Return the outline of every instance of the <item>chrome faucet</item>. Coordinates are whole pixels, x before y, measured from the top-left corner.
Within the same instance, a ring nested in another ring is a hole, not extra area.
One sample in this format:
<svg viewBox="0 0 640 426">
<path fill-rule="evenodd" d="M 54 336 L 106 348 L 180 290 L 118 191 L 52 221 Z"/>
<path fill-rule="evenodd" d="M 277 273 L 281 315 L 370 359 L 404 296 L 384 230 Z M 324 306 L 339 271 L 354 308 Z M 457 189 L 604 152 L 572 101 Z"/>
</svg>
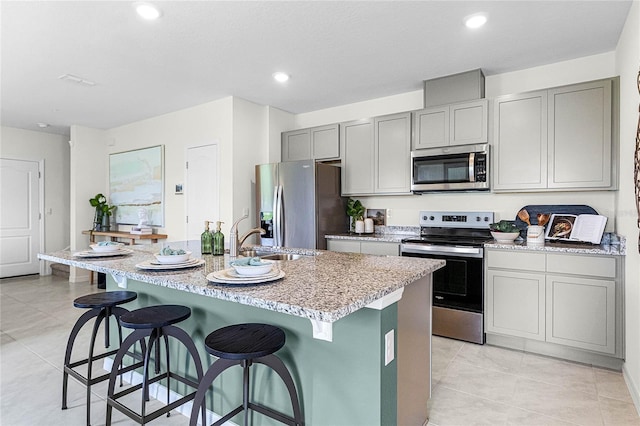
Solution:
<svg viewBox="0 0 640 426">
<path fill-rule="evenodd" d="M 247 218 L 249 215 L 244 215 L 234 222 L 231 228 L 230 233 L 230 241 L 229 252 L 231 257 L 237 257 L 239 253 L 239 250 L 242 246 L 245 240 L 251 235 L 259 232 L 261 236 L 267 232 L 261 228 L 254 228 L 248 231 L 240 237 L 238 237 L 238 232 L 237 228 L 239 222 Z"/>
</svg>

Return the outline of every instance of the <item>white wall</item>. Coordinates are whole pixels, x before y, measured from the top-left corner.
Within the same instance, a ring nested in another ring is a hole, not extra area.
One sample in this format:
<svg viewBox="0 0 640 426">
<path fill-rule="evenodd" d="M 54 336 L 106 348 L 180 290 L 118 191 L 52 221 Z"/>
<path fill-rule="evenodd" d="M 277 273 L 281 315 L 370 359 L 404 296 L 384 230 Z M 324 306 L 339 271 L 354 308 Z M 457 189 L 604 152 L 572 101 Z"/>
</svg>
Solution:
<svg viewBox="0 0 640 426">
<path fill-rule="evenodd" d="M 44 215 L 45 237 L 44 245 L 45 251 L 54 251 L 63 249 L 69 246 L 69 207 L 70 151 L 67 136 L 7 127 L 0 127 L 0 157 L 4 158 L 37 161 L 44 161 Z"/>
<path fill-rule="evenodd" d="M 616 50 L 616 69 L 620 77 L 620 186 L 616 203 L 618 232 L 627 237 L 627 254 L 625 260 L 625 288 L 626 360 L 623 371 L 637 409 L 640 411 L 640 291 L 638 287 L 640 281 L 640 256 L 638 252 L 638 228 L 634 189 L 634 162 L 635 140 L 639 115 L 640 98 L 636 81 L 640 67 L 640 2 L 634 1 Z"/>
</svg>

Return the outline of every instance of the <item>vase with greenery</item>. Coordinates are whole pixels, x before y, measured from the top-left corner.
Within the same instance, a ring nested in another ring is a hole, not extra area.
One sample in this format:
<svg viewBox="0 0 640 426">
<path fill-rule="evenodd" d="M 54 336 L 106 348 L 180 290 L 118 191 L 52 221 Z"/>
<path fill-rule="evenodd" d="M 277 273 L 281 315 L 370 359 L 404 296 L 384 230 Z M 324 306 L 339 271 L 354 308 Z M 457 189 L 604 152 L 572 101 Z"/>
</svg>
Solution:
<svg viewBox="0 0 640 426">
<path fill-rule="evenodd" d="M 347 214 L 350 218 L 350 227 L 349 231 L 354 233 L 355 229 L 355 222 L 358 220 L 364 220 L 365 208 L 359 200 L 355 200 L 350 197 L 347 202 L 347 206 L 346 211 Z"/>
<path fill-rule="evenodd" d="M 89 199 L 90 205 L 95 208 L 95 213 L 94 217 L 93 230 L 98 231 L 110 231 L 110 217 L 113 213 L 117 206 L 109 206 L 107 202 L 106 197 L 102 194 L 98 192 L 93 198 Z"/>
</svg>

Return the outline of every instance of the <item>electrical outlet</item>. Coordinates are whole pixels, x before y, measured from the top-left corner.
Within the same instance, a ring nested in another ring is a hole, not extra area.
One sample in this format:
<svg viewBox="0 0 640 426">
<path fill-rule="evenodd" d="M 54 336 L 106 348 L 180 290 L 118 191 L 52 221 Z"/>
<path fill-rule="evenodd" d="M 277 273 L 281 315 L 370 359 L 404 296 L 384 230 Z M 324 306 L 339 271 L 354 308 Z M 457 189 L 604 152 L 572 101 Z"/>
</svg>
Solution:
<svg viewBox="0 0 640 426">
<path fill-rule="evenodd" d="M 249 212 L 249 209 L 245 207 L 245 208 L 242 209 L 242 215 L 244 216 L 248 216 Z"/>
<path fill-rule="evenodd" d="M 385 366 L 389 364 L 390 362 L 394 360 L 395 354 L 394 345 L 395 347 L 394 329 L 385 334 Z"/>
</svg>

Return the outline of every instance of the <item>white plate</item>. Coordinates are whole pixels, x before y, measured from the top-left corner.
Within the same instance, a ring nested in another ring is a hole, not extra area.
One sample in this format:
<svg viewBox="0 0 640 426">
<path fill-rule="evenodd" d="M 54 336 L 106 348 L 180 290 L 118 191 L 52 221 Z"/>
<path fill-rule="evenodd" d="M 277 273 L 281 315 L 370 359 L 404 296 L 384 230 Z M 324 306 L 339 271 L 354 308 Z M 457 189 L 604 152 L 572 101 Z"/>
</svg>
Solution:
<svg viewBox="0 0 640 426">
<path fill-rule="evenodd" d="M 245 276 L 241 276 L 232 269 L 227 269 L 219 271 L 213 272 L 207 275 L 207 280 L 214 283 L 237 285 L 257 284 L 275 281 L 284 277 L 285 275 L 284 271 L 277 270 L 279 271 L 259 276 L 249 277 Z"/>
<path fill-rule="evenodd" d="M 189 268 L 198 267 L 204 265 L 206 262 L 202 259 L 194 259 L 197 261 L 188 263 L 174 264 L 155 264 L 150 261 L 146 261 L 135 265 L 137 268 L 145 270 L 169 270 Z"/>
<path fill-rule="evenodd" d="M 161 262 L 157 260 L 151 260 L 148 262 L 152 265 L 155 265 L 160 266 L 160 265 L 164 266 L 171 265 L 192 265 L 197 263 L 202 259 L 195 258 L 191 258 L 187 260 L 182 262 L 169 263 L 165 262 Z"/>
<path fill-rule="evenodd" d="M 79 252 L 73 253 L 73 257 L 88 258 L 94 258 L 107 257 L 120 256 L 129 254 L 133 253 L 133 250 L 125 249 L 120 248 L 119 250 L 106 252 L 99 252 L 92 250 L 87 250 Z"/>
<path fill-rule="evenodd" d="M 158 253 L 154 255 L 157 262 L 164 264 L 174 264 L 183 263 L 189 260 L 192 253 L 191 251 L 187 251 L 183 254 L 169 255 L 163 255 Z"/>
</svg>

